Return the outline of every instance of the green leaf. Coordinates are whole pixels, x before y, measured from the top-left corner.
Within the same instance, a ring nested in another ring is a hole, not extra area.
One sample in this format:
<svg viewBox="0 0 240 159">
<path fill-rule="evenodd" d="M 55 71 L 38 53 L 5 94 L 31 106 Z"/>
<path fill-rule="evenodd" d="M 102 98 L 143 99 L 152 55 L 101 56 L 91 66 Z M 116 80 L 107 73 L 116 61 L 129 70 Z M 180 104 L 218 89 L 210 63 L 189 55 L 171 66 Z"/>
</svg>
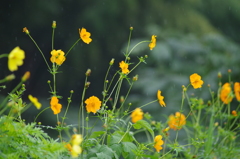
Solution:
<svg viewBox="0 0 240 159">
<path fill-rule="evenodd" d="M 131 133 L 131 132 L 115 131 L 113 134 L 109 135 L 108 134 L 107 144 L 110 145 L 121 142 L 132 142 L 134 139 L 132 134 Z"/>
<path fill-rule="evenodd" d="M 104 131 L 95 131 L 97 132 L 93 132 L 90 137 L 91 138 L 97 138 L 104 134 L 106 132 Z"/>
<path fill-rule="evenodd" d="M 143 128 L 147 129 L 147 130 L 152 136 L 153 139 L 154 137 L 154 131 L 153 131 L 151 126 L 147 121 L 143 120 L 141 120 L 137 121 L 134 125 L 133 123 L 133 127 L 136 129 L 140 129 Z"/>
<path fill-rule="evenodd" d="M 135 153 L 133 153 L 137 151 L 137 146 L 131 142 L 122 142 L 121 145 L 122 143 L 123 152 L 124 153 L 122 153 L 124 158 L 127 159 L 131 159 L 136 157 Z"/>
<path fill-rule="evenodd" d="M 114 151 L 116 155 L 115 158 L 119 158 L 121 156 L 123 149 L 121 144 L 114 144 L 109 147 Z"/>
</svg>

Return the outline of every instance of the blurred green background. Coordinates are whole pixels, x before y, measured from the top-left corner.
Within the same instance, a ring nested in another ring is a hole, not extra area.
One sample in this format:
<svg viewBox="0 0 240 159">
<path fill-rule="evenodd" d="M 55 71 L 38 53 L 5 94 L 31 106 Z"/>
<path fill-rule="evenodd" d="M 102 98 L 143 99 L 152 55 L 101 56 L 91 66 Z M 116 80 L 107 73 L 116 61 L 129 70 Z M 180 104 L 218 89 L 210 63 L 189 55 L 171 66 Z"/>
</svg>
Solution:
<svg viewBox="0 0 240 159">
<path fill-rule="evenodd" d="M 75 120 L 75 116 L 70 114 L 79 106 L 86 71 L 89 67 L 93 71 L 89 79 L 91 84 L 86 97 L 94 95 L 100 98 L 103 86 L 103 80 L 110 60 L 115 57 L 115 68 L 110 72 L 111 76 L 118 69 L 118 63 L 123 60 L 129 33 L 129 27 L 134 27 L 131 46 L 142 40 L 150 40 L 152 34 L 157 34 L 157 46 L 150 52 L 147 42 L 134 50 L 131 56 L 132 61 L 136 63 L 139 56 L 148 55 L 147 65 L 143 64 L 129 76 L 139 75 L 139 80 L 135 85 L 128 101 L 133 103 L 132 110 L 156 98 L 158 88 L 162 91 L 167 107 L 162 108 L 156 103 L 143 108 L 144 112 L 148 111 L 154 115 L 156 120 L 160 120 L 163 114 L 168 116 L 180 108 L 182 85 L 189 85 L 189 75 L 196 73 L 200 74 L 205 83 L 202 89 L 194 90 L 190 88 L 190 94 L 192 93 L 207 100 L 211 97 L 208 92 L 207 84 L 210 84 L 213 90 L 217 90 L 218 84 L 217 73 L 222 72 L 224 83 L 228 81 L 227 70 L 232 69 L 232 80 L 240 82 L 240 56 L 239 37 L 240 19 L 240 1 L 234 0 L 152 0 L 145 1 L 135 0 L 93 0 L 89 1 L 79 0 L 70 0 L 34 1 L 26 0 L 18 1 L 0 1 L 0 32 L 1 36 L 0 41 L 1 53 L 9 53 L 16 45 L 25 50 L 26 58 L 23 65 L 14 74 L 19 78 L 7 84 L 8 88 L 0 92 L 3 96 L 17 84 L 21 76 L 27 71 L 31 71 L 31 78 L 26 84 L 27 92 L 23 95 L 27 102 L 27 94 L 38 97 L 43 104 L 43 109 L 49 106 L 49 100 L 50 95 L 47 81 L 52 79 L 39 52 L 29 37 L 22 32 L 22 27 L 27 27 L 47 58 L 50 59 L 52 25 L 54 19 L 57 23 L 57 28 L 55 34 L 55 49 L 61 49 L 66 52 L 79 37 L 78 28 L 85 27 L 91 34 L 92 42 L 88 45 L 81 41 L 70 53 L 60 69 L 63 73 L 57 75 L 57 85 L 58 94 L 63 96 L 61 102 L 65 111 L 69 90 L 74 90 L 72 106 L 69 113 L 70 119 Z M 7 67 L 7 59 L 2 59 L 0 65 L 1 79 L 10 73 Z M 26 120 L 32 121 L 38 113 L 35 108 L 31 108 L 25 115 Z M 47 117 L 55 117 L 50 109 L 40 116 L 39 121 L 49 120 Z M 128 86 L 127 81 L 123 88 L 123 92 L 127 90 Z"/>
</svg>

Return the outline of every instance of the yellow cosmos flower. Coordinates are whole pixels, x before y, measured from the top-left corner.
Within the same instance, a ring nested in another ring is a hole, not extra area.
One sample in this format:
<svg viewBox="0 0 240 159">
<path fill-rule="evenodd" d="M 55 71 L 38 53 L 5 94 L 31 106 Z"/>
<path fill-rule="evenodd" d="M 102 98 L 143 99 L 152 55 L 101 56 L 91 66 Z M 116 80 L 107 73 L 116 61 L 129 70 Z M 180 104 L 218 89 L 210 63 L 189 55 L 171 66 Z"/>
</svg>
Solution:
<svg viewBox="0 0 240 159">
<path fill-rule="evenodd" d="M 229 83 L 226 83 L 222 86 L 220 94 L 220 99 L 221 99 L 223 103 L 227 104 L 231 102 L 233 98 L 231 95 L 231 91 L 232 91 L 231 87 Z"/>
<path fill-rule="evenodd" d="M 156 35 L 152 35 L 151 41 L 149 45 L 150 50 L 152 50 L 156 45 L 156 38 L 157 36 Z"/>
<path fill-rule="evenodd" d="M 122 73 L 125 74 L 129 73 L 128 66 L 128 64 L 123 61 L 122 60 L 119 64 L 119 66 L 122 70 Z"/>
<path fill-rule="evenodd" d="M 75 135 L 72 135 L 71 141 L 72 145 L 80 145 L 81 144 L 83 140 L 82 135 L 78 134 L 73 134 Z"/>
<path fill-rule="evenodd" d="M 37 98 L 32 96 L 33 95 L 28 95 L 29 100 L 35 105 L 37 109 L 40 109 L 42 105 L 40 104 L 42 103 L 39 103 Z"/>
<path fill-rule="evenodd" d="M 168 124 L 170 128 L 176 130 L 180 130 L 182 127 L 183 126 L 186 124 L 186 119 L 185 115 L 180 113 L 181 112 L 176 112 L 174 117 L 174 115 L 170 115 L 169 118 Z"/>
<path fill-rule="evenodd" d="M 15 47 L 10 53 L 8 56 L 8 67 L 11 72 L 15 71 L 19 68 L 17 67 L 20 66 L 23 64 L 23 60 L 25 57 L 25 52 L 18 47 Z"/>
<path fill-rule="evenodd" d="M 50 59 L 52 63 L 56 63 L 57 65 L 61 65 L 66 59 L 65 55 L 64 57 L 65 53 L 61 50 L 52 50 L 51 52 L 51 56 L 52 55 Z"/>
<path fill-rule="evenodd" d="M 237 116 L 237 111 L 234 110 L 230 113 L 234 116 Z"/>
<path fill-rule="evenodd" d="M 163 139 L 162 141 L 162 136 L 161 135 L 157 135 L 154 140 L 154 148 L 155 148 L 157 152 L 161 152 L 159 151 L 162 150 L 162 146 L 164 143 Z"/>
<path fill-rule="evenodd" d="M 159 103 L 162 107 L 166 107 L 166 105 L 164 101 L 163 102 L 164 96 L 161 96 L 161 91 L 159 90 L 158 89 L 157 96 Z"/>
<path fill-rule="evenodd" d="M 53 96 L 51 99 L 50 104 L 52 110 L 54 114 L 59 114 L 61 112 L 62 106 L 60 103 L 57 102 L 59 101 L 57 97 Z"/>
<path fill-rule="evenodd" d="M 91 34 L 90 32 L 86 32 L 88 31 L 84 28 L 80 29 L 79 27 L 79 31 L 80 37 L 83 41 L 83 42 L 88 44 L 93 40 L 90 38 Z"/>
<path fill-rule="evenodd" d="M 80 153 L 81 155 L 82 149 L 79 145 L 73 145 L 71 151 L 71 155 L 73 158 L 77 158 Z"/>
<path fill-rule="evenodd" d="M 90 112 L 96 113 L 98 109 L 99 111 L 101 104 L 101 102 L 98 97 L 94 96 L 92 96 L 90 97 L 89 98 L 85 100 L 86 108 L 87 112 L 91 113 Z"/>
<path fill-rule="evenodd" d="M 137 108 L 132 112 L 131 116 L 133 124 L 134 123 L 136 123 L 138 121 L 143 119 L 143 114 L 144 114 L 140 108 Z"/>
<path fill-rule="evenodd" d="M 190 78 L 190 82 L 194 89 L 201 88 L 204 82 L 201 80 L 201 76 L 196 73 L 195 73 L 191 75 Z"/>
<path fill-rule="evenodd" d="M 235 82 L 234 85 L 234 92 L 237 100 L 240 101 L 240 83 L 239 82 Z"/>
</svg>

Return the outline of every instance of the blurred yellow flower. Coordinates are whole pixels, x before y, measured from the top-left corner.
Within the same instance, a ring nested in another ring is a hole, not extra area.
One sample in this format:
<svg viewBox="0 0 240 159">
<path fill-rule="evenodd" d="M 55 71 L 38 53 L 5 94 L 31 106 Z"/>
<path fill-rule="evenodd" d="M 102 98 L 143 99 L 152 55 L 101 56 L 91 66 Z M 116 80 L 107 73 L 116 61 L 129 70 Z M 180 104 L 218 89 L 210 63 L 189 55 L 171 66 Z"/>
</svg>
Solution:
<svg viewBox="0 0 240 159">
<path fill-rule="evenodd" d="M 131 116 L 133 124 L 134 123 L 136 123 L 138 121 L 143 119 L 143 114 L 144 114 L 140 108 L 137 108 L 132 112 Z"/>
<path fill-rule="evenodd" d="M 122 73 L 125 74 L 129 73 L 128 66 L 128 64 L 123 61 L 122 60 L 119 64 L 119 66 L 122 70 Z"/>
<path fill-rule="evenodd" d="M 50 104 L 52 110 L 54 114 L 59 114 L 61 112 L 62 106 L 60 103 L 57 102 L 59 101 L 58 98 L 55 96 L 54 95 L 51 99 Z"/>
<path fill-rule="evenodd" d="M 157 152 L 161 152 L 159 151 L 162 150 L 162 146 L 164 143 L 163 139 L 162 141 L 162 136 L 161 135 L 157 135 L 154 140 L 154 148 L 155 148 Z"/>
<path fill-rule="evenodd" d="M 80 145 L 81 144 L 83 140 L 82 135 L 78 134 L 73 134 L 75 135 L 72 135 L 71 141 L 72 145 Z"/>
<path fill-rule="evenodd" d="M 239 82 L 235 82 L 234 85 L 234 92 L 237 100 L 240 101 L 240 83 Z"/>
<path fill-rule="evenodd" d="M 157 96 L 159 103 L 162 107 L 166 107 L 166 105 L 164 101 L 163 102 L 164 96 L 161 96 L 161 91 L 159 90 L 158 89 Z"/>
<path fill-rule="evenodd" d="M 52 55 L 50 59 L 52 63 L 56 63 L 57 65 L 61 65 L 66 59 L 65 55 L 64 57 L 65 53 L 61 50 L 52 50 L 51 52 L 51 56 Z"/>
<path fill-rule="evenodd" d="M 156 35 L 152 35 L 151 41 L 149 45 L 150 50 L 152 50 L 156 45 L 156 38 L 157 36 Z"/>
<path fill-rule="evenodd" d="M 183 126 L 186 124 L 186 119 L 185 115 L 180 113 L 181 112 L 176 112 L 174 117 L 174 115 L 170 115 L 169 118 L 168 124 L 170 128 L 176 130 L 180 130 L 182 127 Z"/>
<path fill-rule="evenodd" d="M 24 82 L 30 78 L 30 72 L 28 70 L 27 73 L 26 71 L 24 75 L 23 75 L 21 80 Z"/>
<path fill-rule="evenodd" d="M 20 66 L 23 64 L 23 60 L 25 57 L 25 52 L 18 47 L 16 47 L 9 53 L 8 58 L 8 67 L 11 72 L 15 71 L 19 68 L 17 67 Z"/>
<path fill-rule="evenodd" d="M 237 112 L 238 111 L 234 110 L 230 113 L 234 116 L 237 116 Z"/>
<path fill-rule="evenodd" d="M 40 109 L 42 105 L 40 104 L 42 103 L 39 103 L 37 98 L 32 96 L 33 95 L 28 95 L 29 100 L 35 105 L 37 109 Z"/>
<path fill-rule="evenodd" d="M 87 32 L 85 28 L 80 29 L 79 27 L 79 31 L 80 37 L 83 41 L 84 42 L 88 44 L 93 40 L 90 38 L 91 34 L 90 32 Z"/>
<path fill-rule="evenodd" d="M 201 80 L 201 76 L 196 73 L 195 73 L 191 75 L 190 78 L 190 82 L 194 89 L 201 88 L 204 82 Z"/>
<path fill-rule="evenodd" d="M 220 94 L 220 99 L 221 99 L 223 103 L 227 104 L 231 102 L 233 98 L 231 95 L 232 90 L 230 84 L 228 83 L 226 83 L 222 86 Z"/>
<path fill-rule="evenodd" d="M 73 158 L 77 158 L 80 153 L 81 155 L 82 149 L 79 145 L 73 145 L 71 150 L 71 154 Z"/>
<path fill-rule="evenodd" d="M 91 113 L 90 112 L 96 113 L 98 109 L 99 111 L 101 104 L 101 102 L 98 97 L 94 96 L 92 96 L 90 97 L 89 98 L 85 100 L 86 108 L 87 112 Z"/>
</svg>

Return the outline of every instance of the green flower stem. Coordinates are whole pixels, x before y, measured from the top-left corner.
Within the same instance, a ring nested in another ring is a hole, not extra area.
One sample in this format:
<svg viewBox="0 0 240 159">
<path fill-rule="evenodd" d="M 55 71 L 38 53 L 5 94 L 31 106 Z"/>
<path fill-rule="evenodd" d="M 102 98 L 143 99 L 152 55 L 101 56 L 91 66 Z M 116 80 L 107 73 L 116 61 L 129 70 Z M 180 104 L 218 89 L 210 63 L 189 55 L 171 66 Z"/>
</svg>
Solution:
<svg viewBox="0 0 240 159">
<path fill-rule="evenodd" d="M 7 57 L 8 57 L 9 54 L 2 54 L 1 53 L 0 58 Z"/>
<path fill-rule="evenodd" d="M 80 37 L 71 47 L 67 52 L 65 56 L 66 57 L 69 53 L 80 40 Z"/>
<path fill-rule="evenodd" d="M 128 54 L 128 50 L 130 45 L 132 32 L 132 29 L 130 29 L 129 37 L 128 40 L 128 44 L 126 50 L 126 54 Z"/>
<path fill-rule="evenodd" d="M 32 38 L 30 34 L 27 34 L 33 42 L 37 48 L 40 52 L 49 70 L 50 71 L 51 70 L 50 66 L 49 66 L 47 61 L 43 53 L 38 45 L 33 38 Z"/>
<path fill-rule="evenodd" d="M 129 95 L 133 85 L 133 84 L 132 82 L 125 97 L 124 96 L 124 100 L 121 105 L 119 109 L 120 111 L 123 106 L 128 96 Z M 122 113 L 121 112 L 121 114 L 122 114 Z"/>
<path fill-rule="evenodd" d="M 71 102 L 72 95 L 73 93 L 71 91 L 70 96 L 68 100 L 68 104 L 66 110 L 62 119 L 62 122 L 61 127 L 63 127 L 64 121 L 66 118 L 67 113 Z"/>
<path fill-rule="evenodd" d="M 62 130 L 61 129 L 57 129 L 59 133 L 59 137 L 61 142 L 62 142 L 62 136 L 61 132 Z M 59 127 L 59 115 L 57 113 L 57 127 Z"/>
<path fill-rule="evenodd" d="M 35 118 L 34 121 L 35 123 L 36 121 L 40 114 L 41 114 L 46 110 L 51 108 L 49 107 L 48 107 L 44 109 L 39 113 L 38 114 Z"/>
<path fill-rule="evenodd" d="M 154 103 L 158 101 L 158 99 L 153 101 L 152 101 L 145 104 L 139 107 L 140 108 L 142 108 L 150 104 Z M 131 113 L 135 110 L 133 110 L 129 112 L 127 113 L 129 114 Z"/>
<path fill-rule="evenodd" d="M 152 42 L 150 41 L 142 41 L 138 43 L 134 46 L 133 47 L 126 56 L 126 58 L 127 60 L 127 57 L 129 57 L 132 51 L 139 45 L 146 42 Z M 125 59 L 125 63 L 126 61 Z"/>
<path fill-rule="evenodd" d="M 114 112 L 116 108 L 117 103 L 118 101 L 121 88 L 123 79 L 121 79 L 118 84 L 118 86 L 115 93 L 114 102 L 112 111 Z"/>
<path fill-rule="evenodd" d="M 120 77 L 114 86 L 112 90 L 107 99 L 106 99 L 104 104 L 102 105 L 106 105 L 106 103 L 109 99 L 110 97 L 111 99 L 111 96 L 115 90 L 118 85 L 119 81 L 120 83 L 121 78 Z"/>
<path fill-rule="evenodd" d="M 52 50 L 54 50 L 54 38 L 55 28 L 53 26 L 52 37 Z"/>
<path fill-rule="evenodd" d="M 82 95 L 81 104 L 80 106 L 78 118 L 79 118 L 78 121 L 79 119 L 78 125 L 79 123 L 79 133 L 80 131 L 80 115 L 82 118 L 82 136 L 84 136 L 84 108 L 83 104 L 84 106 L 83 102 L 85 97 L 86 90 L 87 88 L 85 86 L 87 82 L 88 76 L 86 76 L 85 80 L 84 87 Z"/>
</svg>

